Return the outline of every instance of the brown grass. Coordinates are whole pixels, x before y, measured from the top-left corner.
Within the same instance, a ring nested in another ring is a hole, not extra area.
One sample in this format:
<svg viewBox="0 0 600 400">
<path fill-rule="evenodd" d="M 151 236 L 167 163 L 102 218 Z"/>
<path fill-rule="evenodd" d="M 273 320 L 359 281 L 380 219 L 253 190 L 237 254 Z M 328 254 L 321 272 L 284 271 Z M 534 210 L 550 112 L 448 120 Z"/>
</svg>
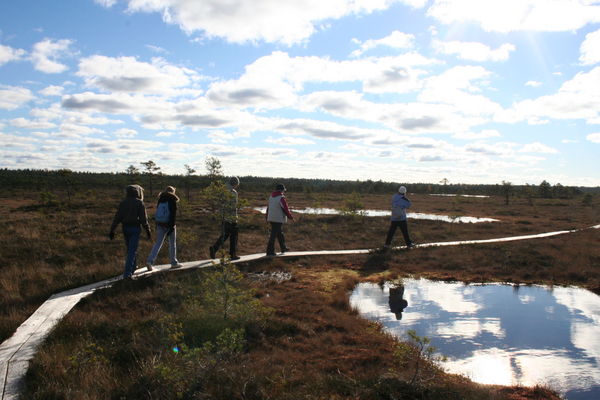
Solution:
<svg viewBox="0 0 600 400">
<path fill-rule="evenodd" d="M 308 268 L 300 263 L 282 266 L 293 278 L 279 283 L 267 280 L 250 282 L 263 304 L 274 310 L 264 328 L 246 329 L 247 345 L 242 355 L 221 360 L 209 370 L 204 367 L 202 357 L 190 365 L 185 362 L 186 355 L 174 355 L 170 350 L 169 327 L 186 320 L 190 297 L 198 297 L 194 284 L 203 280 L 202 275 L 192 271 L 156 275 L 142 281 L 118 283 L 114 288 L 95 293 L 66 317 L 40 350 L 30 369 L 25 396 L 30 399 L 65 398 L 90 399 L 129 398 L 192 399 L 385 399 L 390 398 L 454 399 L 557 399 L 548 389 L 494 386 L 475 384 L 460 376 L 445 374 L 430 365 L 429 370 L 436 378 L 426 383 L 409 384 L 412 372 L 393 352 L 398 342 L 374 324 L 358 317 L 347 305 L 348 292 L 357 280 L 356 272 L 330 267 L 325 263 L 317 263 Z M 269 260 L 244 266 L 245 272 L 281 271 L 280 260 Z"/>
<path fill-rule="evenodd" d="M 251 350 L 240 360 L 228 366 L 230 376 L 246 376 L 248 388 L 267 387 L 273 398 L 285 398 L 287 392 L 310 398 L 312 388 L 343 398 L 352 398 L 366 387 L 392 388 L 401 385 L 402 376 L 387 376 L 386 372 L 394 362 L 389 350 L 392 339 L 380 333 L 375 326 L 358 318 L 348 307 L 348 292 L 358 280 L 382 281 L 397 276 L 416 275 L 436 279 L 476 282 L 502 281 L 559 285 L 577 285 L 600 293 L 600 230 L 587 230 L 562 236 L 528 241 L 378 252 L 363 256 L 277 259 L 248 266 L 249 270 L 293 271 L 295 279 L 280 285 L 258 285 L 260 299 L 277 310 L 270 329 L 251 340 Z M 112 243 L 105 236 L 120 198 L 113 193 L 90 193 L 58 208 L 40 204 L 36 192 L 5 194 L 0 200 L 0 216 L 7 227 L 0 232 L 0 339 L 4 341 L 44 301 L 53 293 L 121 274 L 124 254 L 120 233 Z M 52 377 L 51 370 L 73 373 L 70 338 L 80 342 L 76 359 L 85 361 L 77 371 L 90 370 L 92 375 L 80 379 L 92 386 L 97 379 L 98 391 L 88 397 L 82 392 L 69 398 L 116 398 L 101 391 L 100 387 L 118 387 L 120 383 L 115 365 L 147 353 L 149 344 L 157 348 L 164 345 L 155 321 L 177 312 L 178 294 L 170 285 L 179 285 L 158 277 L 135 283 L 130 298 L 122 287 L 97 293 L 91 307 L 86 301 L 69 315 L 49 344 L 58 348 L 41 352 L 36 362 L 40 373 Z M 499 218 L 501 222 L 486 224 L 458 224 L 421 220 L 408 221 L 411 234 L 417 243 L 502 237 L 578 228 L 598 224 L 600 220 L 600 205 L 583 206 L 581 200 L 543 199 L 515 199 L 507 207 L 502 198 L 459 198 L 412 195 L 414 212 Z M 297 215 L 297 221 L 285 227 L 288 245 L 293 250 L 373 248 L 381 246 L 388 226 L 387 218 Z M 181 262 L 208 258 L 208 247 L 220 233 L 218 223 L 209 216 L 201 202 L 181 203 L 178 224 L 178 249 Z M 515 388 L 498 390 L 471 384 L 461 378 L 444 375 L 438 387 L 466 398 L 545 398 L 544 389 Z M 239 254 L 265 252 L 268 229 L 263 215 L 249 210 L 242 213 Z M 124 334 L 131 346 L 130 351 L 115 346 L 116 355 L 111 353 L 112 345 L 103 343 L 101 349 L 86 346 L 79 333 L 88 331 L 90 325 L 106 338 Z M 309 196 L 288 192 L 288 200 L 293 208 L 311 206 L 338 207 L 345 196 L 334 194 Z M 150 356 L 139 358 L 137 377 L 132 381 L 138 385 L 153 377 L 160 381 L 162 377 L 143 373 L 160 365 L 160 356 L 168 359 L 173 355 L 149 352 Z M 366 208 L 388 209 L 390 196 L 363 196 Z M 267 194 L 241 192 L 240 197 L 248 200 L 251 206 L 265 206 Z M 139 253 L 141 263 L 150 251 L 151 242 L 142 241 Z M 64 376 L 49 381 L 62 391 Z M 162 249 L 158 263 L 168 263 L 166 249 Z M 259 377 L 243 375 L 249 371 L 266 371 Z M 149 215 L 153 212 L 154 201 L 146 199 Z"/>
<path fill-rule="evenodd" d="M 58 207 L 41 205 L 36 192 L 4 193 L 0 203 L 0 216 L 7 226 L 0 233 L 0 340 L 4 340 L 45 300 L 53 293 L 122 274 L 124 251 L 120 234 L 111 242 L 106 237 L 119 197 L 111 190 L 106 193 L 92 192 L 76 197 L 71 204 Z M 375 254 L 367 260 L 366 265 L 375 269 L 396 265 L 405 271 L 443 279 L 484 280 L 502 280 L 532 283 L 573 284 L 599 292 L 598 270 L 600 259 L 600 251 L 597 241 L 600 231 L 592 230 L 560 237 L 523 242 L 421 250 L 408 253 L 401 252 L 386 256 Z M 577 228 L 597 224 L 600 220 L 600 205 L 584 206 L 578 197 L 572 200 L 552 199 L 514 199 L 508 207 L 502 198 L 470 198 L 411 195 L 414 212 L 499 218 L 501 223 L 459 224 L 422 220 L 411 220 L 408 226 L 416 243 L 511 236 Z M 376 248 L 382 245 L 388 225 L 387 218 L 296 215 L 297 221 L 285 226 L 288 245 L 293 250 Z M 208 258 L 208 248 L 219 234 L 219 223 L 208 216 L 202 202 L 181 202 L 178 223 L 178 251 L 181 262 Z M 262 214 L 248 210 L 243 212 L 240 227 L 239 254 L 264 253 L 268 234 L 268 227 Z M 331 194 L 308 195 L 288 192 L 288 200 L 293 209 L 310 206 L 339 207 L 347 195 Z M 366 208 L 388 209 L 390 196 L 369 195 L 361 198 Z M 267 193 L 244 193 L 243 186 L 239 194 L 253 206 L 265 206 Z M 140 266 L 149 252 L 152 243 L 142 239 L 139 252 Z M 157 263 L 168 263 L 166 249 L 162 249 Z M 154 199 L 146 199 L 149 215 L 153 213 Z M 394 243 L 401 244 L 399 232 Z"/>
</svg>

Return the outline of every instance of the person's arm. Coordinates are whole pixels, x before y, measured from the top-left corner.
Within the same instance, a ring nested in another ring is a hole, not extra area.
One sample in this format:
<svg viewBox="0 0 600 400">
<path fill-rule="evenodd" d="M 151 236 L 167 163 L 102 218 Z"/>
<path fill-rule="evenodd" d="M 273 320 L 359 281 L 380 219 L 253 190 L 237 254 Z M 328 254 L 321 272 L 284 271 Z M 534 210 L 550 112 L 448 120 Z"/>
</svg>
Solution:
<svg viewBox="0 0 600 400">
<path fill-rule="evenodd" d="M 140 224 L 146 232 L 148 240 L 149 239 L 151 238 L 150 227 L 148 222 L 146 208 L 145 206 L 141 200 L 139 200 L 138 207 L 138 219 Z"/>
<path fill-rule="evenodd" d="M 172 229 L 176 224 L 177 204 L 177 203 L 175 199 L 170 199 L 168 203 L 169 207 L 170 214 L 169 219 L 169 225 Z"/>
<path fill-rule="evenodd" d="M 292 220 L 294 219 L 293 216 L 290 211 L 288 205 L 286 198 L 283 195 L 280 200 L 280 204 L 284 212 L 288 218 Z"/>
<path fill-rule="evenodd" d="M 116 213 L 113 219 L 113 221 L 111 225 L 109 233 L 109 237 L 111 240 L 114 239 L 115 231 L 118 224 L 121 223 L 123 218 L 122 203 L 120 203 Z"/>
</svg>

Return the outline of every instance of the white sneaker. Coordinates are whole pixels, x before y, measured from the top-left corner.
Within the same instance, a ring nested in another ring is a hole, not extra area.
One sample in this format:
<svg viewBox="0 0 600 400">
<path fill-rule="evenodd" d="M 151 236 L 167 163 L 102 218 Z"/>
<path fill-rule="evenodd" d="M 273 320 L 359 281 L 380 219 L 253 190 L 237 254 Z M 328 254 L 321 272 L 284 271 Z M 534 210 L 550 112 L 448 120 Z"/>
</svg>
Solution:
<svg viewBox="0 0 600 400">
<path fill-rule="evenodd" d="M 183 267 L 183 265 L 178 263 L 179 264 L 171 265 L 171 269 L 177 269 Z"/>
</svg>

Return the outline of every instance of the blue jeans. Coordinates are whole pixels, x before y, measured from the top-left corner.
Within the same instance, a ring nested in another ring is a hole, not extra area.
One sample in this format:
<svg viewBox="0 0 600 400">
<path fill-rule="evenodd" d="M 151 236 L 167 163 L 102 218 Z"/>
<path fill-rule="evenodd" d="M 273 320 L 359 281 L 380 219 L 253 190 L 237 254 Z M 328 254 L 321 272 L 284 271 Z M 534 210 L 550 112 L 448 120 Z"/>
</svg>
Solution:
<svg viewBox="0 0 600 400">
<path fill-rule="evenodd" d="M 153 265 L 155 261 L 164 241 L 167 236 L 169 240 L 169 257 L 171 265 L 173 266 L 178 264 L 176 253 L 176 228 L 174 225 L 172 232 L 168 233 L 171 228 L 157 223 L 156 228 L 156 241 L 152 248 L 147 260 L 147 264 Z"/>
<path fill-rule="evenodd" d="M 123 226 L 123 232 L 127 253 L 125 264 L 124 275 L 124 279 L 132 276 L 136 268 L 137 264 L 137 252 L 141 231 L 141 226 Z"/>
</svg>

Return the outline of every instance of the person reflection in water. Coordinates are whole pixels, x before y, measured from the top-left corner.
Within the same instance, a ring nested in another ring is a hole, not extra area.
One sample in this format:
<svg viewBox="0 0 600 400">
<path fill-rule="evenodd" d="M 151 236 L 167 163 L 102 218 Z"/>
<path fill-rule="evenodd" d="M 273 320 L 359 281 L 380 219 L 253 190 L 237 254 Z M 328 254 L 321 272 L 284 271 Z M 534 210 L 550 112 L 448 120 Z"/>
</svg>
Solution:
<svg viewBox="0 0 600 400">
<path fill-rule="evenodd" d="M 403 298 L 404 290 L 404 285 L 397 285 L 389 287 L 389 303 L 390 309 L 395 315 L 397 320 L 402 320 L 402 313 L 404 309 L 408 306 L 408 302 Z"/>
</svg>

